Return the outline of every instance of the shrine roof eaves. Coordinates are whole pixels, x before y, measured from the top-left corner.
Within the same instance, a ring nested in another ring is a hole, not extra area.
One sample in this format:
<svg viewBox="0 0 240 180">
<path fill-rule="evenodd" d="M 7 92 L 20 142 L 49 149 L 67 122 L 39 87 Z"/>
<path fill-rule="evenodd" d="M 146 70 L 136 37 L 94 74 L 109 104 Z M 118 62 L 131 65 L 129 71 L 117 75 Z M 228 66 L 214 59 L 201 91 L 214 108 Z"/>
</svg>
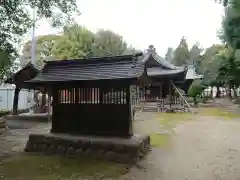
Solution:
<svg viewBox="0 0 240 180">
<path fill-rule="evenodd" d="M 36 68 L 35 69 L 34 65 L 30 62 L 27 64 L 21 69 L 15 73 L 5 81 L 5 83 L 14 84 L 21 83 L 25 81 L 29 80 L 35 77 L 40 71 Z"/>
<path fill-rule="evenodd" d="M 170 70 L 155 68 L 148 68 L 147 71 L 148 76 L 164 76 L 171 75 L 175 75 L 185 72 L 183 71 L 187 71 L 188 70 L 183 68 L 181 69 Z"/>
<path fill-rule="evenodd" d="M 140 53 L 135 55 L 116 56 L 112 56 L 100 58 L 93 58 L 77 60 L 52 61 L 46 63 L 46 64 L 38 76 L 31 80 L 26 82 L 27 83 L 55 82 L 74 81 L 80 81 L 99 80 L 122 79 L 128 79 L 137 78 L 141 76 L 144 72 L 144 65 L 141 61 L 137 59 L 137 57 L 143 55 Z M 135 60 L 132 58 L 135 56 Z"/>
</svg>

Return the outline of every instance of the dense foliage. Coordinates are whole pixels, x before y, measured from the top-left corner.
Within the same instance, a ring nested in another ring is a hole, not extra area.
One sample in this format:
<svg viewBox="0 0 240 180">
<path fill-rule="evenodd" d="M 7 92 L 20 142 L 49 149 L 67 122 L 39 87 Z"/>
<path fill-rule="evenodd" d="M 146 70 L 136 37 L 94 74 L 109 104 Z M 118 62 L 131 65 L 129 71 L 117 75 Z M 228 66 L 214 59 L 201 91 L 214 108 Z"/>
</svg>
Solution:
<svg viewBox="0 0 240 180">
<path fill-rule="evenodd" d="M 197 101 L 197 97 L 198 97 L 202 94 L 204 90 L 207 86 L 203 84 L 202 80 L 195 80 L 190 87 L 188 93 L 189 96 L 193 98 L 195 106 L 198 102 Z"/>
<path fill-rule="evenodd" d="M 0 6 L 1 17 L 0 34 L 0 79 L 12 72 L 14 62 L 17 56 L 16 46 L 24 33 L 32 26 L 31 12 L 31 8 L 35 8 L 38 18 L 47 18 L 55 26 L 63 25 L 67 23 L 68 25 L 64 26 L 62 34 L 58 35 L 46 35 L 37 37 L 37 50 L 36 54 L 37 64 L 40 68 L 43 64 L 43 60 L 81 58 L 92 56 L 98 56 L 128 54 L 134 52 L 134 48 L 128 46 L 121 36 L 109 30 L 100 30 L 95 34 L 88 29 L 79 25 L 70 23 L 74 13 L 79 13 L 75 0 L 58 1 L 54 0 L 45 1 L 41 0 L 32 1 L 13 0 L 7 1 Z M 172 63 L 179 66 L 186 65 L 195 65 L 197 72 L 205 77 L 202 82 L 204 85 L 215 86 L 219 87 L 224 86 L 235 88 L 239 87 L 240 81 L 237 74 L 239 73 L 240 49 L 240 0 L 214 0 L 224 5 L 226 9 L 222 24 L 222 28 L 219 32 L 219 36 L 223 42 L 223 44 L 212 46 L 203 50 L 198 42 L 191 47 L 189 47 L 187 40 L 183 37 L 176 48 L 169 47 L 166 54 L 165 58 Z M 31 40 L 24 45 L 20 60 L 23 67 L 31 58 Z"/>
<path fill-rule="evenodd" d="M 240 1 L 238 0 L 215 0 L 215 2 L 219 2 L 219 3 L 223 4 L 224 7 L 233 7 L 239 10 L 240 10 Z"/>
<path fill-rule="evenodd" d="M 27 31 L 32 25 L 31 12 L 32 14 L 31 8 L 34 7 L 39 19 L 46 18 L 55 26 L 58 26 L 70 21 L 72 17 L 73 13 L 79 13 L 76 4 L 76 0 L 50 0 L 46 1 L 42 0 L 37 0 L 33 1 L 29 0 L 12 0 L 10 1 L 3 1 L 0 5 L 0 66 L 0 77 L 1 79 L 8 74 L 14 62 L 18 55 L 16 47 L 21 39 L 22 35 L 24 35 Z"/>
<path fill-rule="evenodd" d="M 133 52 L 134 48 L 128 46 L 126 42 L 123 39 L 123 37 L 109 30 L 105 30 L 101 29 L 96 33 L 91 32 L 90 30 L 86 28 L 76 24 L 72 24 L 64 27 L 64 30 L 61 35 L 46 35 L 37 37 L 36 54 L 37 64 L 40 68 L 43 64 L 43 60 L 51 60 L 55 59 L 61 60 L 66 59 L 83 58 L 97 56 L 118 55 L 129 54 Z M 30 61 L 31 57 L 31 50 L 32 42 L 30 41 L 24 45 L 21 58 L 21 65 L 23 66 Z"/>
</svg>

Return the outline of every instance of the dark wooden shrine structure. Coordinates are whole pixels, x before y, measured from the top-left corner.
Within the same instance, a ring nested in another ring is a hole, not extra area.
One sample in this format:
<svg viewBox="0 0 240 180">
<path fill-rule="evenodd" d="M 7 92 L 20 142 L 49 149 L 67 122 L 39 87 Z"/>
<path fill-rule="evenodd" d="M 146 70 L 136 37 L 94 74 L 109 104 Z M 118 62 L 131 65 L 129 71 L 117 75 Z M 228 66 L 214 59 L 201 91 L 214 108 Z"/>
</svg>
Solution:
<svg viewBox="0 0 240 180">
<path fill-rule="evenodd" d="M 146 64 L 147 73 L 149 78 L 149 82 L 142 87 L 141 88 L 141 98 L 143 98 L 147 101 L 156 101 L 156 98 L 164 98 L 168 95 L 172 96 L 174 91 L 173 83 L 177 86 L 184 83 L 186 79 L 186 75 L 188 70 L 187 66 L 185 67 L 177 67 L 171 64 L 167 61 L 159 56 L 156 52 L 154 46 L 150 45 L 145 56 L 143 60 Z"/>
<path fill-rule="evenodd" d="M 120 142 L 124 147 L 135 148 L 135 153 L 134 157 L 139 156 L 142 145 L 145 150 L 150 143 L 149 136 L 134 136 L 132 128 L 132 118 L 133 120 L 130 88 L 132 84 L 136 84 L 145 81 L 147 77 L 145 63 L 138 58 L 143 54 L 141 53 L 134 55 L 117 56 L 111 57 L 95 58 L 46 62 L 45 66 L 37 76 L 31 80 L 24 82 L 26 86 L 44 87 L 47 91 L 51 93 L 53 99 L 52 106 L 52 126 L 51 133 L 46 135 L 30 135 L 28 143 L 26 147 L 26 151 L 42 151 L 42 148 L 38 149 L 38 145 L 44 144 L 48 149 L 55 143 L 54 138 L 60 139 L 64 139 L 68 141 L 72 144 L 71 148 L 79 148 L 83 150 L 83 146 L 86 141 L 99 144 L 115 144 Z M 79 144 L 74 144 L 69 136 L 67 140 L 65 134 L 78 139 Z M 64 143 L 58 145 L 67 149 Z M 117 152 L 115 145 L 111 151 Z M 93 149 L 91 145 L 87 149 Z M 47 143 L 44 139 L 48 139 Z M 130 147 L 129 144 L 134 146 Z"/>
<path fill-rule="evenodd" d="M 47 62 L 42 71 L 34 78 L 24 84 L 39 87 L 44 87 L 51 92 L 53 98 L 52 127 L 51 133 L 65 133 L 93 135 L 99 135 L 127 137 L 132 136 L 131 117 L 130 85 L 135 83 L 144 76 L 144 64 L 138 62 L 134 62 L 132 56 L 125 56 L 98 58 L 82 60 L 51 61 Z M 67 90 L 67 96 L 64 92 Z"/>
<path fill-rule="evenodd" d="M 139 89 L 138 97 L 140 100 L 140 109 L 143 110 L 145 105 L 147 109 L 148 108 L 152 108 L 158 111 L 165 111 L 169 106 L 171 110 L 177 109 L 185 111 L 187 106 L 190 111 L 191 108 L 184 97 L 184 94 L 187 94 L 189 88 L 193 81 L 202 77 L 201 75 L 197 75 L 194 67 L 190 66 L 183 66 L 179 67 L 175 66 L 158 55 L 155 50 L 154 46 L 150 45 L 142 60 L 145 64 L 146 70 L 148 77 L 148 82 L 140 86 Z"/>
<path fill-rule="evenodd" d="M 18 102 L 19 96 L 18 98 L 21 89 L 31 89 L 35 87 L 30 85 L 32 84 L 25 84 L 22 82 L 27 81 L 35 77 L 39 72 L 40 71 L 36 68 L 35 68 L 33 64 L 29 63 L 28 64 L 18 71 L 8 78 L 5 82 L 6 83 L 11 84 L 15 84 L 16 88 L 15 89 L 13 103 L 13 114 L 17 114 L 18 110 Z"/>
</svg>

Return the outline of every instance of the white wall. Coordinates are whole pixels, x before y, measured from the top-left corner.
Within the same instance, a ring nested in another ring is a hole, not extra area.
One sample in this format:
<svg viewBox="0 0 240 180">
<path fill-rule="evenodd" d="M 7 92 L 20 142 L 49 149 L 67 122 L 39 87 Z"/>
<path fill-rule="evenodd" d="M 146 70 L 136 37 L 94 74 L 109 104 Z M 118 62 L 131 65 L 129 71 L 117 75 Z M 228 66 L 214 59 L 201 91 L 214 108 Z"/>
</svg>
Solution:
<svg viewBox="0 0 240 180">
<path fill-rule="evenodd" d="M 209 87 L 204 90 L 205 93 L 210 95 L 211 89 L 213 88 L 213 95 L 211 96 L 216 97 L 217 93 L 217 87 L 216 87 Z M 226 97 L 227 93 L 228 90 L 224 88 L 220 87 L 220 91 L 221 91 L 224 97 L 225 95 Z M 240 88 L 237 88 L 236 91 L 238 96 L 240 96 Z M 231 95 L 234 96 L 234 92 L 231 88 Z"/>
<path fill-rule="evenodd" d="M 0 110 L 3 109 L 8 110 L 12 110 L 13 104 L 13 100 L 15 88 L 15 85 L 7 84 L 3 84 L 1 85 L 0 86 Z M 33 92 L 28 93 L 30 92 L 27 90 L 23 89 L 22 91 L 21 89 L 19 96 L 18 109 L 25 109 L 29 108 L 30 104 L 29 102 L 28 104 L 28 99 L 34 100 L 33 99 Z M 28 97 L 30 96 L 31 98 Z"/>
</svg>

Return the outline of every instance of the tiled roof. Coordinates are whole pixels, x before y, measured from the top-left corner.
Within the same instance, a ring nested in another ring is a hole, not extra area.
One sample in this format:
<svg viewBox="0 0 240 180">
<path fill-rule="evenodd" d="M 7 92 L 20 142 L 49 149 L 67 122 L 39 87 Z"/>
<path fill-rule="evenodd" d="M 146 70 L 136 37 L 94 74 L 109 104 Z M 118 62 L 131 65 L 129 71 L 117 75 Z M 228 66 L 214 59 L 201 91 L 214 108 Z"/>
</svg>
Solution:
<svg viewBox="0 0 240 180">
<path fill-rule="evenodd" d="M 187 71 L 187 68 L 185 67 L 179 67 L 175 66 L 169 62 L 167 61 L 156 53 L 155 49 L 153 46 L 149 46 L 149 48 L 142 61 L 144 62 L 142 63 L 146 63 L 152 59 L 156 62 L 157 62 L 158 65 L 154 67 L 151 67 L 147 68 L 147 75 L 150 76 L 173 76 L 178 75 L 184 77 Z"/>
<path fill-rule="evenodd" d="M 148 68 L 147 71 L 148 76 L 161 76 L 176 75 L 180 74 L 182 75 L 184 71 L 187 71 L 184 69 L 180 69 L 172 70 L 162 69 L 158 67 L 154 67 L 156 68 Z"/>
<path fill-rule="evenodd" d="M 149 76 L 158 76 L 177 75 L 181 75 L 185 74 L 186 75 L 185 79 L 199 79 L 203 78 L 203 75 L 198 75 L 195 70 L 195 68 L 193 65 L 183 66 L 176 66 L 172 64 L 165 59 L 160 56 L 156 53 L 155 48 L 151 45 L 147 51 L 143 59 L 144 64 L 145 63 L 151 59 L 154 59 L 159 65 L 159 67 L 150 68 L 149 67 L 147 71 Z M 186 72 L 187 73 L 182 73 L 182 72 Z"/>
<path fill-rule="evenodd" d="M 154 45 L 150 45 L 148 50 L 147 51 L 147 52 L 144 57 L 143 62 L 147 62 L 148 60 L 152 58 L 163 68 L 169 70 L 176 70 L 180 68 L 176 66 L 175 66 L 169 62 L 165 59 L 160 56 L 156 53 L 156 49 L 152 46 Z"/>
<path fill-rule="evenodd" d="M 21 69 L 15 73 L 5 81 L 5 83 L 14 84 L 21 83 L 25 81 L 29 80 L 35 77 L 36 77 L 39 72 L 39 71 L 33 64 L 29 63 Z"/>
<path fill-rule="evenodd" d="M 126 55 L 122 56 L 113 56 L 98 58 L 80 59 L 74 60 L 52 61 L 47 62 L 43 69 L 38 76 L 28 82 L 36 83 L 41 82 L 56 82 L 78 80 L 78 81 L 91 80 L 97 80 L 120 79 L 128 79 L 137 78 L 141 76 L 144 72 L 144 64 L 137 60 L 133 61 L 133 55 Z M 135 56 L 137 57 L 143 55 L 140 53 Z"/>
<path fill-rule="evenodd" d="M 200 75 L 196 73 L 196 68 L 193 66 L 189 65 L 188 68 L 187 74 L 186 75 L 186 79 L 199 79 L 203 78 L 203 75 Z"/>
</svg>

